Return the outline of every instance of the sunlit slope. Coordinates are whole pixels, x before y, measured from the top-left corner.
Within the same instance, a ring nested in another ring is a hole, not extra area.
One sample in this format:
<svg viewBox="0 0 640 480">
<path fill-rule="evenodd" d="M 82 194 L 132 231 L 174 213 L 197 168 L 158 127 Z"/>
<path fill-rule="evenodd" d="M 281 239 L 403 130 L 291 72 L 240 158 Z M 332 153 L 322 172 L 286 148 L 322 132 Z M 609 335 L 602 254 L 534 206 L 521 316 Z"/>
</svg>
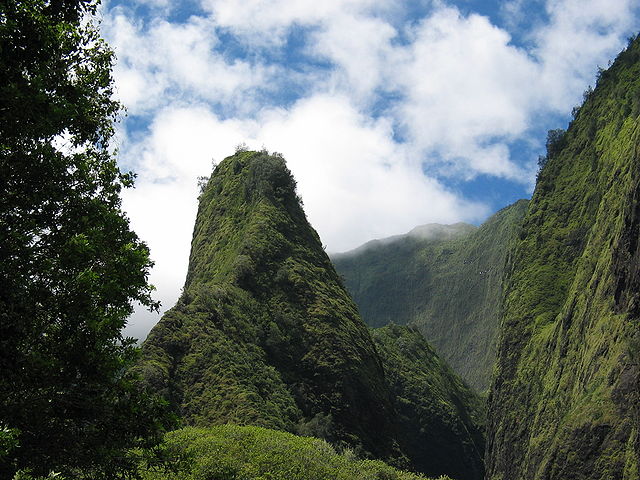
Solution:
<svg viewBox="0 0 640 480">
<path fill-rule="evenodd" d="M 556 137 L 549 147 L 549 159 L 542 171 L 511 260 L 506 285 L 503 325 L 495 377 L 489 403 L 488 478 L 494 480 L 544 479 L 633 480 L 640 478 L 638 467 L 640 455 L 638 442 L 640 391 L 638 380 L 638 356 L 640 292 L 639 260 L 640 214 L 640 43 L 637 39 L 621 54 L 609 70 L 601 74 L 596 90 L 586 94 L 586 99 L 565 135 Z"/>
<path fill-rule="evenodd" d="M 229 425 L 222 425 L 209 428 L 188 428 L 167 434 L 163 448 L 164 456 L 171 460 L 170 466 L 141 465 L 142 480 L 200 480 L 205 479 L 286 480 L 427 480 L 425 476 L 397 470 L 379 461 L 358 459 L 352 450 L 338 451 L 325 441 L 316 438 L 302 437 L 258 427 L 244 427 Z M 447 476 L 438 480 L 449 480 Z"/>
</svg>

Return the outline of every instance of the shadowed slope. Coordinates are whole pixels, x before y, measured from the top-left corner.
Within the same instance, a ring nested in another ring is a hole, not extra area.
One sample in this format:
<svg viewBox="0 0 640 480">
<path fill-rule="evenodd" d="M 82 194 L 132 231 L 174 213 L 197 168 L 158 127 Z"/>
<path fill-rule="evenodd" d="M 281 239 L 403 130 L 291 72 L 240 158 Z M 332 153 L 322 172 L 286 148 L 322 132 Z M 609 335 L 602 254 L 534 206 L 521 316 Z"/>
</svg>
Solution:
<svg viewBox="0 0 640 480">
<path fill-rule="evenodd" d="M 332 259 L 359 308 L 365 322 L 374 328 L 390 323 L 415 325 L 442 356 L 475 390 L 482 391 L 488 388 L 493 363 L 495 359 L 495 345 L 500 315 L 501 284 L 508 247 L 519 226 L 527 206 L 527 201 L 521 200 L 495 214 L 478 228 L 466 224 L 444 225 L 429 225 L 418 227 L 408 234 L 370 242 L 351 252 L 332 255 Z"/>
<path fill-rule="evenodd" d="M 391 325 L 371 330 L 384 367 L 386 376 L 392 390 L 397 418 L 402 433 L 401 442 L 403 450 L 412 459 L 417 470 L 433 476 L 446 474 L 458 480 L 482 479 L 484 472 L 483 462 L 484 448 L 484 402 L 479 396 L 469 389 L 444 361 L 439 358 L 421 334 L 412 327 Z"/>
</svg>

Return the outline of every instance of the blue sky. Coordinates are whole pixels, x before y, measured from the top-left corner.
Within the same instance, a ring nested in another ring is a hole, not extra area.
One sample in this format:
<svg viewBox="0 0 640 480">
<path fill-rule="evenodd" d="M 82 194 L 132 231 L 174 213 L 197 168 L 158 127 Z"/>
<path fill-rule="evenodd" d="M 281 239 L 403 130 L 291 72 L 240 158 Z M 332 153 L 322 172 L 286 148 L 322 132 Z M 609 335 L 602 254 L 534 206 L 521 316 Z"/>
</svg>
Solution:
<svg viewBox="0 0 640 480">
<path fill-rule="evenodd" d="M 151 278 L 166 309 L 174 303 L 184 279 L 197 203 L 197 176 L 210 174 L 213 163 L 231 154 L 239 143 L 283 153 L 297 180 L 307 215 L 330 251 L 345 251 L 374 238 L 403 233 L 422 223 L 482 222 L 488 215 L 520 198 L 529 197 L 534 186 L 537 156 L 544 153 L 546 130 L 566 127 L 573 107 L 581 102 L 583 90 L 594 83 L 598 66 L 606 67 L 639 28 L 639 9 L 636 0 L 387 1 L 361 0 L 188 0 L 110 0 L 102 3 L 102 32 L 119 57 L 114 69 L 117 96 L 126 106 L 129 114 L 119 125 L 118 137 L 120 166 L 138 173 L 137 189 L 125 193 L 124 205 L 138 234 L 149 244 L 156 265 Z M 140 314 L 134 320 L 131 333 L 142 337 L 157 318 Z"/>
</svg>

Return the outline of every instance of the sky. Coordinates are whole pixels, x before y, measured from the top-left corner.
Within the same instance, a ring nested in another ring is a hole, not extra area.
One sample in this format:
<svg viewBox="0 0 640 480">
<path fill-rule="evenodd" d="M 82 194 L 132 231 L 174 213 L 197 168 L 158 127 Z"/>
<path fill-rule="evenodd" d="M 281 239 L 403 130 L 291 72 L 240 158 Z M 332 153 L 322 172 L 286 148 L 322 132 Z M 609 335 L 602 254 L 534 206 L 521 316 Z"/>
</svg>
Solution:
<svg viewBox="0 0 640 480">
<path fill-rule="evenodd" d="M 128 111 L 117 126 L 116 139 L 120 168 L 137 174 L 136 188 L 123 193 L 123 206 L 135 231 L 149 245 L 154 266 L 150 277 L 164 311 L 174 305 L 184 282 L 197 207 L 198 177 L 210 175 L 214 165 L 233 153 L 239 145 L 282 153 L 295 177 L 307 215 L 329 252 L 347 251 L 369 240 L 410 231 L 416 224 L 468 222 L 478 224 L 499 209 L 532 194 L 539 155 L 543 155 L 547 130 L 567 127 L 572 108 L 581 103 L 584 90 L 595 84 L 598 68 L 606 68 L 640 26 L 640 4 L 635 0 L 388 0 L 104 0 L 100 12 L 102 34 L 118 56 L 114 66 L 115 94 Z M 124 333 L 142 339 L 161 316 L 138 308 Z"/>
</svg>

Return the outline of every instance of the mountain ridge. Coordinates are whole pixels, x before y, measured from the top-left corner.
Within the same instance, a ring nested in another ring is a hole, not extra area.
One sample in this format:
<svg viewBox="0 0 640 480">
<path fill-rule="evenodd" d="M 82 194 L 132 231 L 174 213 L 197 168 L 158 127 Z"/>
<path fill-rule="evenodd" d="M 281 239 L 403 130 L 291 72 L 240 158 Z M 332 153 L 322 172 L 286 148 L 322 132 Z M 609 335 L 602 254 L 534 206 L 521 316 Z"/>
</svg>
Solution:
<svg viewBox="0 0 640 480">
<path fill-rule="evenodd" d="M 500 317 L 499 309 L 502 277 L 509 245 L 516 233 L 527 206 L 527 200 L 521 200 L 493 214 L 481 227 L 453 224 L 455 235 L 423 239 L 407 235 L 392 237 L 392 242 L 367 244 L 346 254 L 331 256 L 333 262 L 358 306 L 365 322 L 373 328 L 391 323 L 415 325 L 444 359 L 478 392 L 488 389 L 493 364 Z"/>
<path fill-rule="evenodd" d="M 433 436 L 416 447 L 405 441 L 408 431 L 420 429 L 419 423 L 399 422 L 396 413 L 398 397 L 386 379 L 387 371 L 398 371 L 397 362 L 410 364 L 410 357 L 395 356 L 393 364 L 383 357 L 304 213 L 295 190 L 295 182 L 282 157 L 261 152 L 239 152 L 219 164 L 203 190 L 194 231 L 187 278 L 178 304 L 166 313 L 143 344 L 143 357 L 138 369 L 152 389 L 163 393 L 188 425 L 204 427 L 229 423 L 267 428 L 323 438 L 340 448 L 352 448 L 359 456 L 383 459 L 401 468 L 419 468 L 423 473 L 446 474 L 453 470 L 461 480 L 481 480 L 483 469 L 482 457 L 471 446 L 483 441 L 476 397 L 437 359 L 429 366 L 413 367 L 406 379 L 401 371 L 397 384 L 414 385 L 416 379 L 450 378 L 448 390 L 430 390 L 427 384 L 420 384 L 430 398 L 411 397 L 410 401 L 429 416 L 428 404 L 441 405 L 433 423 L 447 440 L 448 463 L 440 461 L 430 453 L 440 439 Z M 414 350 L 436 359 L 424 340 L 413 339 Z"/>
<path fill-rule="evenodd" d="M 404 234 L 398 234 L 387 237 L 372 239 L 359 246 L 349 250 L 341 252 L 329 252 L 330 258 L 336 258 L 347 257 L 364 252 L 372 247 L 386 245 L 409 238 L 414 238 L 426 240 L 445 240 L 464 235 L 475 230 L 479 227 L 463 222 L 459 222 L 452 224 L 444 224 L 432 223 L 419 225 Z"/>
</svg>

